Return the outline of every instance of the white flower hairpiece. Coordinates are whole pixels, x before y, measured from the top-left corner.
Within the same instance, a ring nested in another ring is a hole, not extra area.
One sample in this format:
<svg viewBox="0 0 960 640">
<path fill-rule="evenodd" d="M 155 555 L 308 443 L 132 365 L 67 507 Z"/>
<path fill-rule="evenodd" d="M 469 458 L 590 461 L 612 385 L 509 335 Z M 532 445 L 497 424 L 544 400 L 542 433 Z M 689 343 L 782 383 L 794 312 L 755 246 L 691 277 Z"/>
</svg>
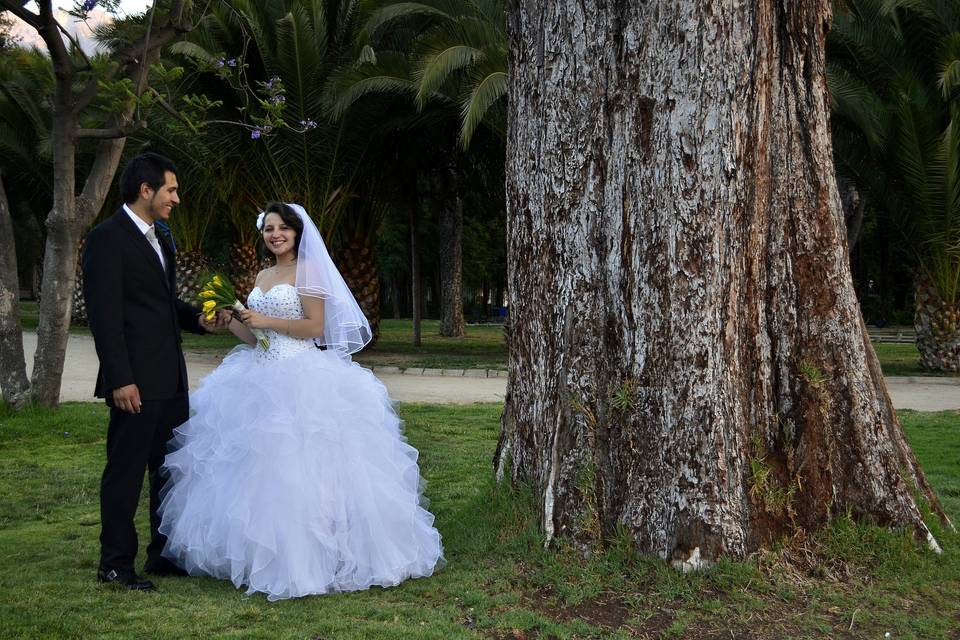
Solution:
<svg viewBox="0 0 960 640">
<path fill-rule="evenodd" d="M 265 216 L 265 212 L 260 212 L 257 218 L 256 223 L 256 227 L 259 231 L 263 229 L 264 220 Z"/>
</svg>

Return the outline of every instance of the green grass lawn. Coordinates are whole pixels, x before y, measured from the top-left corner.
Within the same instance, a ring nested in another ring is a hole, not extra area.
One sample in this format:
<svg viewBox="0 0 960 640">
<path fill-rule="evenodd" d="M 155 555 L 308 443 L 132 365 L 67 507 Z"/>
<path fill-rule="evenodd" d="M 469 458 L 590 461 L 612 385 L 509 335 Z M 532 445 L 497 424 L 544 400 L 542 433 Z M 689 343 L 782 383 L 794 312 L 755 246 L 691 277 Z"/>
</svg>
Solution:
<svg viewBox="0 0 960 640">
<path fill-rule="evenodd" d="M 507 354 L 502 325 L 489 325 L 467 326 L 465 338 L 445 338 L 440 336 L 440 324 L 438 320 L 423 320 L 421 328 L 421 347 L 414 347 L 412 343 L 412 320 L 382 319 L 380 337 L 376 345 L 363 351 L 354 358 L 363 364 L 388 366 L 463 369 L 477 368 L 506 369 Z"/>
<path fill-rule="evenodd" d="M 545 553 L 526 492 L 495 487 L 491 480 L 491 461 L 501 408 L 497 404 L 456 407 L 401 405 L 410 442 L 418 448 L 437 527 L 443 536 L 448 564 L 431 578 L 409 581 L 396 588 L 268 603 L 262 595 L 248 597 L 227 582 L 198 578 L 160 578 L 158 593 L 140 594 L 99 587 L 94 579 L 98 550 L 98 480 L 103 461 L 105 409 L 97 404 L 67 404 L 58 412 L 31 409 L 16 415 L 0 414 L 0 638 L 301 638 L 306 639 L 533 638 L 884 638 L 956 638 L 960 622 L 960 534 L 936 531 L 945 552 L 938 557 L 920 548 L 911 537 L 841 520 L 803 546 L 762 553 L 746 562 L 723 562 L 705 574 L 683 576 L 656 559 L 637 556 L 622 539 L 587 559 L 569 548 Z M 904 412 L 903 421 L 915 450 L 949 513 L 960 521 L 960 412 L 929 414 Z M 147 530 L 144 503 L 139 524 L 143 536 Z M 812 554 L 820 561 L 811 566 L 803 554 Z"/>
<path fill-rule="evenodd" d="M 381 334 L 377 343 L 354 356 L 357 361 L 366 366 L 395 366 L 403 368 L 417 367 L 447 369 L 506 369 L 507 356 L 502 327 L 498 325 L 476 326 L 467 326 L 465 338 L 444 338 L 439 335 L 439 320 L 426 320 L 422 321 L 421 348 L 412 346 L 412 330 L 411 320 L 381 320 Z M 232 334 L 206 336 L 184 333 L 184 347 L 188 352 L 203 353 L 224 353 L 239 343 Z"/>
<path fill-rule="evenodd" d="M 412 320 L 382 319 L 381 324 L 381 335 L 377 344 L 356 355 L 355 359 L 362 364 L 369 366 L 388 366 L 451 369 L 506 369 L 507 353 L 501 325 L 467 326 L 465 338 L 446 338 L 439 336 L 439 320 L 423 320 L 421 331 L 421 348 L 414 347 L 412 343 Z M 224 354 L 240 342 L 231 334 L 199 335 L 184 332 L 184 350 L 200 354 Z M 23 301 L 21 305 L 22 325 L 24 329 L 35 330 L 38 323 L 37 306 L 35 302 Z M 71 334 L 90 336 L 88 327 L 75 325 L 71 327 Z"/>
<path fill-rule="evenodd" d="M 915 344 L 911 343 L 906 344 L 898 343 L 872 343 L 880 361 L 883 372 L 888 376 L 955 376 L 949 372 L 933 372 L 920 368 L 919 353 Z"/>
</svg>

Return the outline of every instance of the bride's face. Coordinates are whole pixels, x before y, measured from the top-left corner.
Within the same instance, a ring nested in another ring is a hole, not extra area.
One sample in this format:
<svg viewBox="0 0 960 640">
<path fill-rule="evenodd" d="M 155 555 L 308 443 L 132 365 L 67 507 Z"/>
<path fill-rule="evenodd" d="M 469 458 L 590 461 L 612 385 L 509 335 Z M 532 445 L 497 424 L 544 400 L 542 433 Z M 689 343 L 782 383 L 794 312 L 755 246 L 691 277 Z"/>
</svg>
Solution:
<svg viewBox="0 0 960 640">
<path fill-rule="evenodd" d="M 280 257 L 294 250 L 296 235 L 296 231 L 284 222 L 282 218 L 276 213 L 271 213 L 265 216 L 262 231 L 263 239 L 267 247 L 275 256 Z"/>
</svg>

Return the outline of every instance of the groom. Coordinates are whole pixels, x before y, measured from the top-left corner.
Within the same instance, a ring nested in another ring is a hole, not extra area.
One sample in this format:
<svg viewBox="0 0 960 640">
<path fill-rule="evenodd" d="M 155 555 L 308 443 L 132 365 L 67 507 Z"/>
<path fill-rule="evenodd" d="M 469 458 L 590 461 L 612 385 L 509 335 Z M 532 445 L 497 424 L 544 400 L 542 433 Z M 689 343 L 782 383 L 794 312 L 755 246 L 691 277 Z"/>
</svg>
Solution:
<svg viewBox="0 0 960 640">
<path fill-rule="evenodd" d="M 101 482 L 101 552 L 97 580 L 136 590 L 153 591 L 153 583 L 136 575 L 133 562 L 139 548 L 134 520 L 145 472 L 149 469 L 149 490 L 151 535 L 144 571 L 154 575 L 186 575 L 183 571 L 160 555 L 166 539 L 158 530 L 160 520 L 157 513 L 164 481 L 159 473 L 173 429 L 188 419 L 188 382 L 180 335 L 181 329 L 203 334 L 211 326 L 201 321 L 199 309 L 177 299 L 175 281 L 175 249 L 166 221 L 179 200 L 176 168 L 168 158 L 150 152 L 130 159 L 120 178 L 120 192 L 125 204 L 114 215 L 89 232 L 83 257 L 84 292 L 89 320 L 100 364 L 94 395 L 105 398 L 110 411 L 107 439 L 107 459 Z"/>
</svg>

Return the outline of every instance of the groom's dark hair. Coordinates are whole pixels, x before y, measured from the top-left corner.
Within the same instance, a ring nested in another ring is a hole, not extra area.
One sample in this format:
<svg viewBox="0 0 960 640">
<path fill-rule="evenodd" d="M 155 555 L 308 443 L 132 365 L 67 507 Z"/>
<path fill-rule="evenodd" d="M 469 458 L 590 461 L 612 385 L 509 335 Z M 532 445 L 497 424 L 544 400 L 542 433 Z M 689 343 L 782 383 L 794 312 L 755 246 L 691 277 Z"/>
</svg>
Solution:
<svg viewBox="0 0 960 640">
<path fill-rule="evenodd" d="M 124 203 L 130 204 L 136 201 L 139 196 L 140 186 L 145 183 L 157 192 L 165 182 L 165 172 L 169 171 L 176 176 L 177 170 L 174 164 L 170 159 L 155 153 L 148 152 L 134 157 L 129 161 L 124 169 L 120 179 L 120 193 Z"/>
<path fill-rule="evenodd" d="M 275 213 L 279 216 L 285 224 L 295 230 L 296 234 L 295 242 L 293 250 L 294 256 L 298 256 L 298 253 L 303 230 L 303 223 L 299 215 L 293 208 L 286 204 L 281 202 L 269 202 L 264 210 L 265 214 Z"/>
</svg>

